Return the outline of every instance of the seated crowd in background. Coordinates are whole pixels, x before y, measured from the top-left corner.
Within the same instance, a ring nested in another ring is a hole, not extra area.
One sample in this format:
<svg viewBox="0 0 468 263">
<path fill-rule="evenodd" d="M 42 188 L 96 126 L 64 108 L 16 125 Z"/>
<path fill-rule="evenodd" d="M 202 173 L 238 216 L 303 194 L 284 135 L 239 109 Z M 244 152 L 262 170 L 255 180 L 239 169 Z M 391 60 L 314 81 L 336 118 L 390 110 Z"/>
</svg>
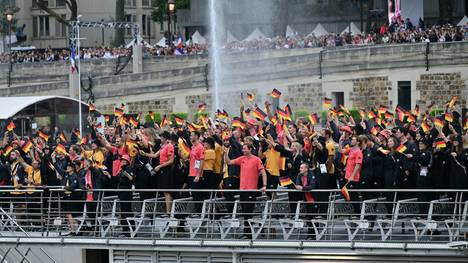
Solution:
<svg viewBox="0 0 468 263">
<path fill-rule="evenodd" d="M 381 44 L 414 43 L 463 41 L 468 39 L 468 27 L 455 26 L 449 25 L 426 27 L 423 21 L 419 21 L 418 26 L 414 26 L 409 20 L 398 22 L 386 23 L 379 27 L 373 24 L 368 32 L 354 35 L 349 32 L 345 32 L 341 34 L 330 33 L 318 36 L 311 34 L 307 35 L 295 34 L 285 37 L 262 38 L 248 41 L 235 41 L 225 44 L 224 49 L 227 52 L 236 52 L 250 50 L 281 49 L 312 48 L 326 48 L 344 46 L 355 46 Z M 180 46 L 174 45 L 167 47 L 163 47 L 156 45 L 146 45 L 144 49 L 145 57 L 183 55 L 204 54 L 209 50 L 208 44 L 198 44 L 188 41 Z M 18 63 L 44 61 L 48 62 L 53 61 L 68 60 L 70 55 L 69 50 L 53 50 L 49 48 L 42 51 L 36 50 L 13 52 L 13 62 Z M 131 48 L 117 47 L 91 47 L 89 48 L 82 48 L 81 59 L 87 59 L 100 58 L 109 59 L 131 55 Z M 8 63 L 9 53 L 0 53 L 0 63 Z"/>
</svg>

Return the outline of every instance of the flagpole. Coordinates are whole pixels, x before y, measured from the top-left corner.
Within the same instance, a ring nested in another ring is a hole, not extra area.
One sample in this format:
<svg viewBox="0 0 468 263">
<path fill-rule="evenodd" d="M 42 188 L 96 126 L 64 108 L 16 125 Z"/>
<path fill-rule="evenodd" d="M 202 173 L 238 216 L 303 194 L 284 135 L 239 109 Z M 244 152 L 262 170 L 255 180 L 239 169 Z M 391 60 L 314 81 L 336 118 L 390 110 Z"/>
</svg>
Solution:
<svg viewBox="0 0 468 263">
<path fill-rule="evenodd" d="M 82 127 L 82 111 L 81 84 L 81 80 L 80 55 L 80 27 L 79 22 L 80 24 L 79 18 L 80 20 L 81 15 L 77 15 L 77 23 L 75 24 L 77 32 L 77 47 L 78 61 L 77 65 L 78 71 L 78 92 L 79 108 L 78 106 L 79 114 L 78 112 L 79 118 L 79 128 L 80 134 L 83 134 Z"/>
</svg>

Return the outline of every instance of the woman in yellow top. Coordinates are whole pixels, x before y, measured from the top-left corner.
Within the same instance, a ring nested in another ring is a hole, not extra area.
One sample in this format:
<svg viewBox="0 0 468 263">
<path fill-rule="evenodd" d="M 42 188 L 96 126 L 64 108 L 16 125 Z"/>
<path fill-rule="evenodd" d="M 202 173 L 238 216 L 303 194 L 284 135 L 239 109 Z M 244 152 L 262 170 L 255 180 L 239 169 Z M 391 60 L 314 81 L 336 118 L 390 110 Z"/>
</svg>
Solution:
<svg viewBox="0 0 468 263">
<path fill-rule="evenodd" d="M 40 199 L 40 192 L 34 192 L 34 188 L 42 185 L 42 180 L 39 161 L 33 159 L 31 165 L 27 164 L 21 156 L 19 156 L 18 161 L 24 169 L 26 176 L 25 180 L 24 180 L 27 185 L 27 189 L 31 191 L 27 192 L 29 201 L 26 205 L 27 213 L 27 217 L 34 226 L 41 226 L 41 215 L 42 213 Z"/>
<path fill-rule="evenodd" d="M 100 169 L 104 169 L 106 168 L 103 163 L 104 163 L 105 158 L 103 153 L 99 147 L 98 143 L 97 141 L 93 141 L 91 144 L 91 151 L 86 151 L 83 149 L 84 154 L 87 159 L 90 159 L 95 167 Z"/>
<path fill-rule="evenodd" d="M 214 173 L 216 155 L 215 150 L 215 142 L 213 138 L 209 137 L 204 140 L 203 144 L 205 149 L 205 156 L 203 164 L 203 177 L 205 189 L 217 189 L 218 187 L 217 183 L 219 183 Z"/>
</svg>

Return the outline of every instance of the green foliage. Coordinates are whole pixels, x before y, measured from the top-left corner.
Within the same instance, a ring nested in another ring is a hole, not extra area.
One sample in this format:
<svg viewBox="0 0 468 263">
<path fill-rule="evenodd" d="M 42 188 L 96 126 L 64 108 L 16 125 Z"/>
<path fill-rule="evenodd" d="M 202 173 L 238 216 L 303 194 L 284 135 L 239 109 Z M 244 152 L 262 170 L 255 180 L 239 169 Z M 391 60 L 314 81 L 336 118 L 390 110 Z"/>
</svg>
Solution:
<svg viewBox="0 0 468 263">
<path fill-rule="evenodd" d="M 299 109 L 294 112 L 294 119 L 305 118 L 303 117 L 307 118 L 309 114 L 309 111 L 304 109 Z"/>
<path fill-rule="evenodd" d="M 182 112 L 175 112 L 170 114 L 170 121 L 173 123 L 175 123 L 175 117 L 178 116 L 176 117 L 180 118 L 184 120 L 187 120 L 188 118 L 188 113 Z"/>
<path fill-rule="evenodd" d="M 431 116 L 434 117 L 438 116 L 445 113 L 446 112 L 442 109 L 433 109 L 430 113 Z"/>
<path fill-rule="evenodd" d="M 162 121 L 162 117 L 160 113 L 156 112 L 152 113 L 154 114 L 154 122 L 158 124 Z M 153 123 L 153 120 L 149 114 L 146 114 L 144 118 L 146 124 L 147 123 Z"/>
<path fill-rule="evenodd" d="M 354 120 L 357 122 L 361 120 L 361 117 L 358 109 L 350 109 L 349 111 Z"/>
<path fill-rule="evenodd" d="M 208 112 L 197 112 L 194 116 L 194 122 L 198 121 L 199 117 L 202 116 L 206 117 L 210 115 L 209 114 Z"/>
<path fill-rule="evenodd" d="M 8 32 L 9 30 L 9 22 L 7 21 L 5 13 L 7 9 L 11 9 L 14 13 L 14 17 L 12 21 L 12 33 L 14 34 L 16 30 L 17 18 L 16 19 L 17 14 L 15 14 L 21 10 L 17 7 L 13 5 L 13 6 L 10 4 L 14 4 L 14 1 L 6 0 L 0 0 L 0 33 L 4 34 Z"/>
</svg>

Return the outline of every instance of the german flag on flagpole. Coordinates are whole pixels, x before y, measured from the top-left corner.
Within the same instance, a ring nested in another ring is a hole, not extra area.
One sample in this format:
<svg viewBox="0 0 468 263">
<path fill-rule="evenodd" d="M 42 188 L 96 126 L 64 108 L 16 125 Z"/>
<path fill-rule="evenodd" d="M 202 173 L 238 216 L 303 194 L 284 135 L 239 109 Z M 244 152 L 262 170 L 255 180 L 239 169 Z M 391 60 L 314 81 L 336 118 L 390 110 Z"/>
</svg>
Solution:
<svg viewBox="0 0 468 263">
<path fill-rule="evenodd" d="M 406 122 L 408 123 L 415 122 L 416 120 L 415 116 L 409 112 L 408 111 L 406 115 L 407 117 Z"/>
<path fill-rule="evenodd" d="M 185 157 L 188 157 L 190 153 L 191 150 L 189 146 L 184 139 L 180 138 L 178 140 L 178 145 L 181 152 Z"/>
<path fill-rule="evenodd" d="M 50 136 L 46 134 L 41 131 L 39 131 L 38 134 L 38 136 L 44 140 L 44 141 L 48 142 Z"/>
<path fill-rule="evenodd" d="M 247 98 L 249 102 L 250 102 L 254 101 L 255 97 L 253 94 L 249 93 L 247 93 Z"/>
<path fill-rule="evenodd" d="M 317 125 L 319 121 L 319 118 L 316 113 L 312 113 L 314 114 L 311 114 L 308 116 L 309 120 L 312 125 Z"/>
<path fill-rule="evenodd" d="M 326 108 L 331 108 L 332 106 L 332 99 L 325 97 L 324 96 L 323 102 L 323 106 Z"/>
<path fill-rule="evenodd" d="M 342 194 L 346 201 L 350 201 L 351 198 L 350 197 L 349 192 L 347 188 L 347 184 L 343 186 L 340 191 L 341 191 Z"/>
<path fill-rule="evenodd" d="M 371 109 L 368 113 L 368 118 L 371 119 L 375 119 L 377 117 L 376 113 L 372 110 Z"/>
<path fill-rule="evenodd" d="M 449 113 L 450 112 L 446 112 L 444 115 L 444 119 L 449 122 L 452 123 L 453 121 L 453 114 Z"/>
<path fill-rule="evenodd" d="M 241 129 L 245 129 L 246 127 L 246 123 L 241 120 L 237 118 L 236 118 L 232 120 L 231 125 L 233 127 L 239 128 Z"/>
<path fill-rule="evenodd" d="M 23 152 L 28 153 L 31 149 L 33 146 L 33 144 L 29 139 L 23 146 L 22 148 Z"/>
<path fill-rule="evenodd" d="M 122 117 L 124 113 L 123 110 L 124 109 L 119 108 L 115 108 L 114 110 L 114 114 L 115 116 L 120 118 L 121 117 Z"/>
<path fill-rule="evenodd" d="M 293 184 L 293 182 L 290 177 L 281 177 L 283 178 L 279 178 L 280 184 L 281 186 L 286 187 Z"/>
<path fill-rule="evenodd" d="M 284 120 L 291 120 L 290 114 L 283 110 L 279 108 L 277 108 L 277 112 L 276 112 L 278 116 L 282 118 Z"/>
<path fill-rule="evenodd" d="M 267 114 L 258 107 L 257 107 L 253 112 L 254 117 L 262 121 L 264 121 L 267 116 Z"/>
<path fill-rule="evenodd" d="M 282 93 L 276 89 L 273 89 L 271 93 L 271 97 L 276 98 L 274 99 L 279 99 L 281 97 Z"/>
<path fill-rule="evenodd" d="M 382 105 L 381 104 L 378 110 L 378 114 L 381 115 L 385 114 L 385 113 L 388 109 L 386 106 Z"/>
<path fill-rule="evenodd" d="M 435 127 L 436 126 L 440 128 L 443 128 L 444 126 L 444 120 L 440 119 L 442 118 L 436 117 L 434 120 Z"/>
<path fill-rule="evenodd" d="M 137 121 L 132 117 L 130 117 L 129 122 L 133 127 L 138 127 L 138 123 L 139 125 L 138 121 Z"/>
<path fill-rule="evenodd" d="M 404 144 L 402 144 L 396 148 L 396 151 L 402 154 L 404 154 L 406 152 L 407 148 Z"/>
<path fill-rule="evenodd" d="M 424 133 L 426 133 L 430 130 L 430 126 L 428 125 L 426 121 L 424 121 L 421 123 L 421 127 Z"/>
<path fill-rule="evenodd" d="M 16 126 L 13 121 L 10 121 L 8 125 L 7 124 L 7 129 L 9 132 L 13 131 L 16 127 Z"/>
<path fill-rule="evenodd" d="M 63 154 L 67 154 L 66 148 L 61 144 L 58 144 L 55 149 L 55 152 Z"/>
<path fill-rule="evenodd" d="M 62 142 L 67 142 L 67 140 L 65 135 L 62 131 L 59 136 L 59 137 Z"/>
<path fill-rule="evenodd" d="M 176 124 L 176 125 L 181 126 L 183 125 L 185 121 L 183 119 L 176 116 L 175 115 L 174 120 Z"/>
<path fill-rule="evenodd" d="M 9 145 L 10 146 L 7 146 L 4 150 L 3 155 L 6 157 L 10 154 L 13 149 L 13 147 Z"/>
<path fill-rule="evenodd" d="M 370 131 L 372 135 L 377 136 L 378 132 L 378 130 L 374 127 L 372 127 Z"/>
<path fill-rule="evenodd" d="M 447 147 L 445 141 L 442 139 L 438 140 L 437 139 L 436 144 L 435 142 L 437 148 L 442 149 L 440 148 L 445 148 Z"/>
<path fill-rule="evenodd" d="M 162 120 L 160 124 L 160 126 L 161 128 L 166 126 L 169 125 L 169 120 L 168 120 L 166 115 L 164 115 Z"/>
</svg>

